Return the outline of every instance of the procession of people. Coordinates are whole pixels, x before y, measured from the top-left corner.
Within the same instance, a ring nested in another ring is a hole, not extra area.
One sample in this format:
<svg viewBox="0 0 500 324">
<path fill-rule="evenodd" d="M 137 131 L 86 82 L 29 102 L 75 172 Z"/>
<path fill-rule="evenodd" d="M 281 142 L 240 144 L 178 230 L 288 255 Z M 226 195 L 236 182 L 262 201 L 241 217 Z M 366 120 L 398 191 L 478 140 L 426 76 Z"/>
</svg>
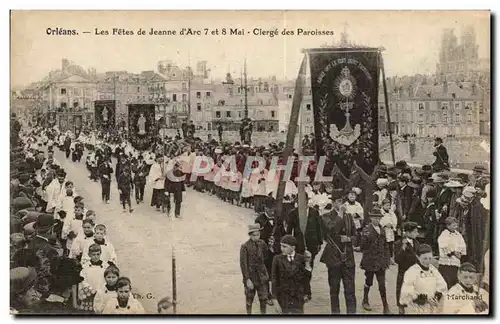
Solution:
<svg viewBox="0 0 500 324">
<path fill-rule="evenodd" d="M 489 179 L 483 166 L 476 166 L 472 175 L 450 172 L 441 139 L 436 140 L 436 161 L 418 169 L 401 160 L 391 168 L 381 163 L 370 180 L 355 174 L 340 186 L 316 181 L 317 163 L 312 161 L 306 172 L 311 181 L 305 185 L 305 216 L 299 210 L 299 193 L 297 179 L 302 167 L 297 158 L 287 181 L 281 208 L 276 208 L 280 173 L 274 170 L 273 159 L 284 165 L 284 143 L 271 143 L 267 146 L 252 146 L 250 121 L 241 130 L 241 142 L 222 143 L 222 127 L 218 128 L 219 140 L 203 140 L 196 135 L 193 123 L 185 123 L 176 137 L 155 135 L 149 149 L 139 151 L 128 141 L 126 132 L 118 129 L 83 129 L 78 133 L 40 126 L 23 130 L 14 114 L 11 123 L 11 307 L 17 312 L 53 313 L 142 314 L 145 308 L 131 295 L 132 281 L 125 276 L 104 225 L 76 191 L 73 183 L 54 156 L 54 150 L 60 150 L 71 163 L 85 163 L 90 179 L 101 184 L 102 204 L 109 204 L 117 193 L 124 213 L 134 213 L 136 205 L 144 204 L 145 186 L 152 189 L 150 208 L 168 217 L 183 218 L 182 198 L 192 190 L 215 197 L 227 203 L 254 210 L 255 218 L 248 223 L 248 235 L 240 250 L 240 263 L 246 312 L 250 315 L 254 299 L 258 296 L 261 314 L 266 314 L 268 306 L 283 314 L 304 314 L 304 305 L 315 298 L 310 283 L 320 262 L 327 267 L 331 314 L 341 313 L 339 298 L 342 283 L 347 314 L 359 313 L 358 304 L 367 312 L 374 311 L 372 300 L 380 298 L 385 314 L 437 313 L 448 314 L 488 312 L 489 277 L 485 274 L 489 266 L 485 254 L 489 249 Z M 386 290 L 386 270 L 397 266 L 396 292 Z M 303 151 L 294 151 L 294 157 L 314 155 L 314 145 L 305 137 Z M 265 160 L 265 167 L 253 172 L 260 165 L 248 161 L 257 157 Z M 387 294 L 397 295 L 397 305 L 389 305 Z M 364 271 L 365 282 L 356 282 L 355 273 Z M 378 284 L 379 297 L 371 289 L 375 277 Z M 363 286 L 363 296 L 356 296 L 356 285 Z M 111 192 L 111 183 L 116 181 L 118 192 Z M 449 298 L 451 292 L 456 296 L 466 295 L 471 298 Z M 299 223 L 304 216 L 307 222 L 303 230 Z"/>
</svg>

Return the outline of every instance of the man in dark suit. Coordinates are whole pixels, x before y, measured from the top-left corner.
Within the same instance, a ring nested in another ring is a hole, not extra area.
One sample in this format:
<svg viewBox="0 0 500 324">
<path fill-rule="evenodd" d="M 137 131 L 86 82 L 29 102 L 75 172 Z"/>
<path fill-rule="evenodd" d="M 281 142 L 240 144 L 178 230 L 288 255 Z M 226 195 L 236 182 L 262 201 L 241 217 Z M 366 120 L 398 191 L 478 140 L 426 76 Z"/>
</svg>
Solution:
<svg viewBox="0 0 500 324">
<path fill-rule="evenodd" d="M 405 272 L 413 265 L 418 262 L 418 258 L 416 254 L 419 248 L 419 243 L 416 239 L 419 233 L 418 230 L 419 227 L 417 223 L 413 222 L 405 222 L 402 227 L 402 239 L 395 242 L 394 253 L 395 262 L 398 264 L 398 271 L 396 285 L 396 292 L 397 304 L 399 308 L 399 314 L 404 314 L 404 307 L 399 302 Z"/>
<path fill-rule="evenodd" d="M 279 313 L 286 314 L 303 314 L 306 294 L 306 288 L 309 282 L 311 276 L 310 257 L 310 252 L 305 255 L 296 253 L 297 241 L 292 235 L 284 235 L 280 245 L 282 254 L 275 256 L 273 261 L 272 272 L 273 299 L 276 299 L 278 303 L 276 306 Z"/>
<path fill-rule="evenodd" d="M 439 172 L 445 170 L 449 170 L 450 166 L 449 165 L 449 157 L 446 149 L 443 144 L 443 140 L 440 137 L 436 138 L 434 144 L 435 150 L 433 153 L 434 157 L 435 155 L 435 160 L 432 165 L 434 172 Z"/>
<path fill-rule="evenodd" d="M 259 213 L 259 216 L 255 219 L 255 223 L 260 225 L 261 230 L 260 233 L 260 239 L 264 241 L 269 247 L 264 260 L 268 272 L 270 275 L 272 268 L 272 263 L 277 250 L 275 246 L 274 238 L 272 237 L 275 224 L 274 214 L 275 210 L 275 199 L 272 197 L 267 197 L 264 203 L 264 212 Z M 267 301 L 268 305 L 272 306 L 274 305 L 270 296 L 271 292 L 268 280 L 268 289 L 269 297 Z"/>
<path fill-rule="evenodd" d="M 343 208 L 340 208 L 342 201 L 342 190 L 335 190 L 332 192 L 333 206 L 333 211 L 322 216 L 325 240 L 327 244 L 324 249 L 320 261 L 326 265 L 328 270 L 328 283 L 330 287 L 331 311 L 332 314 L 340 314 L 339 300 L 340 286 L 341 281 L 343 282 L 344 292 L 346 302 L 347 314 L 356 314 L 355 275 L 355 265 L 353 245 L 352 242 L 356 236 L 356 229 L 351 216 L 347 214 L 344 215 Z"/>
<path fill-rule="evenodd" d="M 407 220 L 412 203 L 413 189 L 412 187 L 408 186 L 408 182 L 412 181 L 411 180 L 410 175 L 406 174 L 401 174 L 399 179 L 401 210 L 402 213 L 398 224 Z"/>
<path fill-rule="evenodd" d="M 174 213 L 176 218 L 180 218 L 182 198 L 183 192 L 186 191 L 185 186 L 185 181 L 187 177 L 185 175 L 181 170 L 180 164 L 178 162 L 174 162 L 173 170 L 167 173 L 167 177 L 165 179 L 165 188 L 168 193 L 173 194 L 174 201 L 175 207 Z M 162 197 L 162 199 L 168 199 L 168 202 L 166 203 L 168 211 L 170 204 L 169 197 Z"/>
<path fill-rule="evenodd" d="M 269 275 L 265 263 L 265 258 L 268 252 L 268 248 L 265 242 L 260 237 L 260 231 L 262 230 L 259 224 L 251 224 L 248 229 L 248 233 L 250 237 L 248 241 L 241 245 L 240 252 L 240 266 L 243 277 L 243 284 L 245 289 L 246 305 L 247 314 L 251 314 L 253 301 L 256 293 L 258 294 L 261 314 L 266 314 L 266 302 L 268 298 L 268 289 Z"/>
<path fill-rule="evenodd" d="M 100 164 L 98 173 L 99 173 L 101 183 L 102 191 L 102 198 L 103 202 L 108 203 L 110 199 L 110 191 L 111 175 L 113 172 L 113 170 L 110 165 L 109 161 L 105 158 L 104 158 L 102 163 Z"/>
</svg>

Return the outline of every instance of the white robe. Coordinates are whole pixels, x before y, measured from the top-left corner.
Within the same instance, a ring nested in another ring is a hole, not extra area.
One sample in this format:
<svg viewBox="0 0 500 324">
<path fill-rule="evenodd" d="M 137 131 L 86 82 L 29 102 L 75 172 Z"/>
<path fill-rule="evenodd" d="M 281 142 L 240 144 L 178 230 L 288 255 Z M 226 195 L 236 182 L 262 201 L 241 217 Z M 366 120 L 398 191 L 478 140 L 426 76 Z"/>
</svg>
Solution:
<svg viewBox="0 0 500 324">
<path fill-rule="evenodd" d="M 486 315 L 490 313 L 488 309 L 480 313 L 476 313 L 474 305 L 475 300 L 481 300 L 488 304 L 489 302 L 489 294 L 483 289 L 478 290 L 478 286 L 473 286 L 473 293 L 466 292 L 460 284 L 452 286 L 444 297 L 443 311 L 442 313 L 446 315 L 456 315 L 454 314 L 464 315 L 481 314 Z"/>
<path fill-rule="evenodd" d="M 164 189 L 165 176 L 166 172 L 166 167 L 164 164 L 163 169 L 163 174 L 162 172 L 162 168 L 160 164 L 158 163 L 154 163 L 151 167 L 148 178 L 148 182 L 152 184 L 154 189 Z"/>
<path fill-rule="evenodd" d="M 57 207 L 59 200 L 60 197 L 62 192 L 65 192 L 65 188 L 64 184 L 66 180 L 61 184 L 61 182 L 60 184 L 57 178 L 56 178 L 46 187 L 47 203 L 46 211 L 48 212 L 53 208 Z"/>
<path fill-rule="evenodd" d="M 409 306 L 407 309 L 409 314 L 432 314 L 439 313 L 439 307 L 434 307 L 429 303 L 422 305 L 418 305 L 413 302 L 419 294 L 423 294 L 427 295 L 429 299 L 434 297 L 435 293 L 439 292 L 443 294 L 441 301 L 446 297 L 447 286 L 446 282 L 440 273 L 432 264 L 429 266 L 429 270 L 425 271 L 418 263 L 412 266 L 405 272 L 402 287 L 401 286 L 400 304 Z"/>
</svg>

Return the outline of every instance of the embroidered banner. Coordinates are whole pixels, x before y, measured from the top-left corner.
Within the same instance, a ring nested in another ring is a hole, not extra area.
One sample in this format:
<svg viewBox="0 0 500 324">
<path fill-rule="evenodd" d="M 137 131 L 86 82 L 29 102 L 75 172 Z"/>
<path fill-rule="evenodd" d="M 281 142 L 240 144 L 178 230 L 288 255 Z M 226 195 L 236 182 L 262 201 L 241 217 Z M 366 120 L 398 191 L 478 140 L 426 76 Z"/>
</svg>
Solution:
<svg viewBox="0 0 500 324">
<path fill-rule="evenodd" d="M 379 59 L 379 50 L 375 48 L 341 48 L 337 49 L 321 48 L 319 49 L 309 49 L 314 117 L 316 153 L 318 157 L 327 155 L 327 162 L 331 167 L 332 173 L 342 175 L 345 179 L 349 179 L 354 167 L 358 166 L 368 175 L 372 174 L 379 161 L 378 142 L 378 109 Z"/>
<path fill-rule="evenodd" d="M 53 127 L 57 124 L 56 123 L 57 116 L 55 111 L 52 111 L 47 113 L 47 126 L 49 127 Z"/>
<path fill-rule="evenodd" d="M 83 115 L 79 114 L 75 114 L 74 116 L 73 114 L 73 127 L 74 125 L 75 134 L 79 134 L 81 132 L 83 124 Z"/>
<path fill-rule="evenodd" d="M 68 129 L 68 115 L 64 113 L 60 113 L 62 114 L 59 114 L 59 129 L 62 131 L 67 131 Z"/>
<path fill-rule="evenodd" d="M 96 129 L 100 130 L 103 129 L 114 128 L 115 126 L 116 103 L 115 100 L 98 100 L 94 102 L 95 122 Z"/>
<path fill-rule="evenodd" d="M 129 140 L 133 147 L 139 150 L 145 150 L 151 148 L 155 134 L 155 104 L 128 104 L 128 118 Z"/>
</svg>

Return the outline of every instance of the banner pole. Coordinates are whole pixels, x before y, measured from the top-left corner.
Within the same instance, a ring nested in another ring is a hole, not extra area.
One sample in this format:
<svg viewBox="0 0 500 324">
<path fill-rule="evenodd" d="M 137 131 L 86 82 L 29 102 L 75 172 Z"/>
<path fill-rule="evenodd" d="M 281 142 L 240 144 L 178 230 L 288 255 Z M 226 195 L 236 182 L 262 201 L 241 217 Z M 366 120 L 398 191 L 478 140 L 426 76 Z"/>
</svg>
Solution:
<svg viewBox="0 0 500 324">
<path fill-rule="evenodd" d="M 176 273 L 176 266 L 175 247 L 173 243 L 172 246 L 172 289 L 173 309 L 173 313 L 176 314 L 177 312 L 177 292 Z"/>
<path fill-rule="evenodd" d="M 287 135 L 283 160 L 286 164 L 289 158 L 292 154 L 294 146 L 294 142 L 297 131 L 300 108 L 303 97 L 303 89 L 305 82 L 307 62 L 307 57 L 305 54 L 296 81 L 290 117 L 289 128 Z M 281 172 L 278 185 L 276 197 L 276 211 L 275 215 L 277 215 L 273 230 L 273 236 L 276 231 L 279 221 L 281 220 L 283 207 L 283 201 L 286 183 L 284 178 L 285 172 Z"/>
<path fill-rule="evenodd" d="M 394 167 L 395 165 L 395 152 L 393 139 L 391 125 L 391 121 L 389 107 L 388 95 L 387 88 L 385 73 L 385 70 L 383 58 L 381 53 L 379 50 L 380 69 L 381 67 L 384 95 L 385 107 L 386 111 L 388 128 L 389 132 L 389 136 L 391 149 L 392 160 Z"/>
</svg>

